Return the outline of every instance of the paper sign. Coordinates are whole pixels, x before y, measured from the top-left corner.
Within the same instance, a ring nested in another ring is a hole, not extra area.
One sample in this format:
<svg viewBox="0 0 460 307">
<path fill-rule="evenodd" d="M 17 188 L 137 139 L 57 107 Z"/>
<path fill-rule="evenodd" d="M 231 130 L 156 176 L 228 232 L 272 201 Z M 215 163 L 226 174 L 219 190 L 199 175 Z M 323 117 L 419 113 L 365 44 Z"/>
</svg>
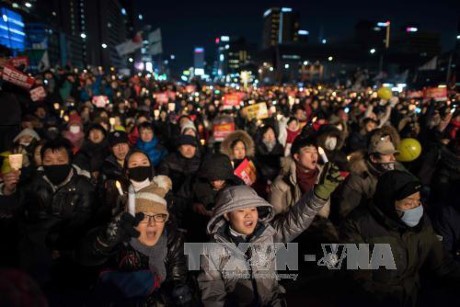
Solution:
<svg viewBox="0 0 460 307">
<path fill-rule="evenodd" d="M 241 92 L 235 92 L 237 93 L 225 94 L 222 100 L 223 102 L 224 109 L 231 109 L 234 107 L 239 107 L 242 100 L 245 94 Z"/>
<path fill-rule="evenodd" d="M 26 89 L 30 89 L 33 85 L 35 83 L 35 79 L 17 70 L 13 67 L 9 65 L 5 65 L 2 75 L 3 80 L 11 83 L 18 86 Z"/>
<path fill-rule="evenodd" d="M 261 102 L 263 103 L 259 103 L 246 107 L 245 106 L 245 111 L 247 114 L 247 118 L 250 120 L 255 119 L 259 120 L 261 119 L 265 119 L 269 117 L 267 106 L 265 102 Z"/>
<path fill-rule="evenodd" d="M 27 66 L 25 67 L 29 66 L 29 58 L 26 56 L 18 56 L 20 57 L 16 57 L 9 60 L 8 63 L 15 67 L 20 67 L 22 65 Z"/>
<path fill-rule="evenodd" d="M 37 102 L 35 101 L 40 101 L 45 99 L 47 95 L 45 90 L 43 86 L 38 86 L 40 87 L 35 88 L 31 90 L 30 89 L 30 94 L 32 101 Z"/>
<path fill-rule="evenodd" d="M 99 96 L 93 96 L 92 101 L 93 104 L 98 108 L 105 108 L 105 107 L 109 102 L 109 100 L 107 96 L 101 95 L 97 95 Z"/>
<path fill-rule="evenodd" d="M 163 92 L 161 93 L 156 93 L 155 96 L 157 103 L 162 104 L 168 103 L 169 99 L 168 94 L 167 92 Z"/>
<path fill-rule="evenodd" d="M 9 158 L 9 162 L 11 169 L 15 170 L 19 170 L 22 168 L 23 158 L 23 154 L 11 154 L 7 157 Z"/>
<path fill-rule="evenodd" d="M 431 98 L 437 101 L 443 101 L 447 100 L 447 88 L 445 87 L 443 88 L 427 88 L 424 93 L 424 98 L 431 99 Z"/>
<path fill-rule="evenodd" d="M 187 85 L 185 88 L 185 89 L 187 93 L 191 93 L 195 92 L 196 88 L 196 86 L 194 85 Z"/>
<path fill-rule="evenodd" d="M 213 126 L 213 132 L 214 140 L 217 142 L 221 142 L 230 134 L 234 131 L 235 131 L 235 125 L 232 121 L 232 123 L 228 123 L 216 124 Z"/>
<path fill-rule="evenodd" d="M 251 186 L 256 180 L 256 169 L 252 161 L 250 161 L 246 159 L 244 159 L 244 161 L 234 170 L 234 174 L 244 181 L 246 185 Z"/>
</svg>

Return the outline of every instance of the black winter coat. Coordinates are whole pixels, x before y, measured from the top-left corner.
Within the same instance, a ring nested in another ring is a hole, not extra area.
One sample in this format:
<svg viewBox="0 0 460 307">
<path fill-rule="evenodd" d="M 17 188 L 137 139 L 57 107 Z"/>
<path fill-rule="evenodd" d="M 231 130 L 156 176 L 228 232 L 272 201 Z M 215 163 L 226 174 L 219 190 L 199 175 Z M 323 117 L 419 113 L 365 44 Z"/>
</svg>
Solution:
<svg viewBox="0 0 460 307">
<path fill-rule="evenodd" d="M 180 305 L 180 299 L 174 295 L 176 289 L 185 286 L 193 288 L 188 277 L 187 263 L 184 253 L 184 239 L 181 233 L 174 228 L 171 224 L 166 224 L 165 229 L 167 236 L 167 254 L 164 260 L 167 275 L 159 290 L 150 295 L 141 306 L 156 306 L 159 302 L 168 306 L 175 306 Z M 97 229 L 90 232 L 87 237 L 80 246 L 79 254 L 79 258 L 82 264 L 86 266 L 100 267 L 102 271 L 111 270 L 127 272 L 149 270 L 149 257 L 136 250 L 129 245 L 119 244 L 111 250 L 107 250 L 98 248 L 97 237 L 100 232 L 106 229 Z M 107 297 L 106 299 L 113 299 L 113 297 Z"/>
<path fill-rule="evenodd" d="M 284 149 L 282 145 L 277 142 L 274 148 L 269 152 L 267 146 L 263 142 L 259 142 L 256 146 L 256 154 L 255 158 L 256 164 L 256 168 L 261 176 L 263 180 L 268 180 L 273 181 L 279 173 L 281 168 L 281 159 L 284 155 Z"/>
</svg>

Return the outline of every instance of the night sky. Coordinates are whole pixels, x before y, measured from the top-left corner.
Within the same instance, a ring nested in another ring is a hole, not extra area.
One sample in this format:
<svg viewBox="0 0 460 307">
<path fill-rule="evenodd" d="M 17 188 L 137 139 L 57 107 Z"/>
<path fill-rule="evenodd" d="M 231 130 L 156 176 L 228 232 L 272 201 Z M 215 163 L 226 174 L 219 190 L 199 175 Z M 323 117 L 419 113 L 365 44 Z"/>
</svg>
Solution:
<svg viewBox="0 0 460 307">
<path fill-rule="evenodd" d="M 395 30 L 408 23 L 416 23 L 420 30 L 441 32 L 442 46 L 444 51 L 451 49 L 455 45 L 457 23 L 460 17 L 460 0 L 437 0 L 430 3 L 420 3 L 427 1 L 402 0 L 368 1 L 362 0 L 355 1 L 299 0 L 282 1 L 262 0 L 216 0 L 212 1 L 196 0 L 187 1 L 165 0 L 134 0 L 143 15 L 144 23 L 152 25 L 152 29 L 160 27 L 162 31 L 163 41 L 163 48 L 166 55 L 175 54 L 178 67 L 189 67 L 193 65 L 193 48 L 198 45 L 205 48 L 206 58 L 210 60 L 214 59 L 215 51 L 214 39 L 221 35 L 230 35 L 243 36 L 250 42 L 261 44 L 263 17 L 265 10 L 274 6 L 292 8 L 300 13 L 301 29 L 309 30 L 310 34 L 309 42 L 317 42 L 321 29 L 324 36 L 330 41 L 352 37 L 355 23 L 362 19 L 386 21 L 390 20 Z"/>
</svg>

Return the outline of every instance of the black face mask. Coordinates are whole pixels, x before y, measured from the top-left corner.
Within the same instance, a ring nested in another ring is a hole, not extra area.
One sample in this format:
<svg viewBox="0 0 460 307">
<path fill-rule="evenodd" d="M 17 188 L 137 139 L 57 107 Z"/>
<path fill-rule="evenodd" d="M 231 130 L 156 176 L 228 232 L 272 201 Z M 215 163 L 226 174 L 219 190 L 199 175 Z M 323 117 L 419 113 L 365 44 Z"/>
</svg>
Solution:
<svg viewBox="0 0 460 307">
<path fill-rule="evenodd" d="M 138 166 L 140 167 L 128 168 L 128 175 L 129 179 L 140 182 L 143 181 L 148 178 L 151 179 L 152 177 L 152 168 L 149 166 Z"/>
<path fill-rule="evenodd" d="M 50 181 L 52 183 L 55 185 L 59 185 L 60 184 L 66 179 L 70 172 L 71 168 L 70 164 L 66 164 L 64 165 L 55 165 L 43 166 L 45 175 Z"/>
</svg>

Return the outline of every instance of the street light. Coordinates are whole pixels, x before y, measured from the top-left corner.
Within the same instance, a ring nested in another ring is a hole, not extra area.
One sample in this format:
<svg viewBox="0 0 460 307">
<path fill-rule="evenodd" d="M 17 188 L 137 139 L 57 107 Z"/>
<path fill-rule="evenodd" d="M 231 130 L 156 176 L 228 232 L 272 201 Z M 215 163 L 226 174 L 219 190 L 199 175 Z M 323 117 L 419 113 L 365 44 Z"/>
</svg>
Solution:
<svg viewBox="0 0 460 307">
<path fill-rule="evenodd" d="M 32 4 L 28 2 L 25 2 L 25 6 L 28 8 L 31 8 L 32 6 Z"/>
<path fill-rule="evenodd" d="M 86 37 L 87 37 L 85 33 L 81 33 L 80 35 L 82 39 L 86 39 Z"/>
<path fill-rule="evenodd" d="M 331 57 L 330 55 L 328 58 L 328 61 L 332 61 L 333 59 L 332 55 Z"/>
<path fill-rule="evenodd" d="M 130 57 L 128 60 L 131 64 L 134 60 L 133 59 L 133 58 Z"/>
<path fill-rule="evenodd" d="M 456 39 L 457 37 L 457 40 L 460 40 L 460 35 L 457 35 Z"/>
<path fill-rule="evenodd" d="M 107 48 L 107 44 L 103 43 L 101 45 L 103 49 L 106 49 Z"/>
<path fill-rule="evenodd" d="M 376 52 L 376 49 L 372 48 L 371 50 L 370 48 L 370 53 L 373 54 Z"/>
</svg>

